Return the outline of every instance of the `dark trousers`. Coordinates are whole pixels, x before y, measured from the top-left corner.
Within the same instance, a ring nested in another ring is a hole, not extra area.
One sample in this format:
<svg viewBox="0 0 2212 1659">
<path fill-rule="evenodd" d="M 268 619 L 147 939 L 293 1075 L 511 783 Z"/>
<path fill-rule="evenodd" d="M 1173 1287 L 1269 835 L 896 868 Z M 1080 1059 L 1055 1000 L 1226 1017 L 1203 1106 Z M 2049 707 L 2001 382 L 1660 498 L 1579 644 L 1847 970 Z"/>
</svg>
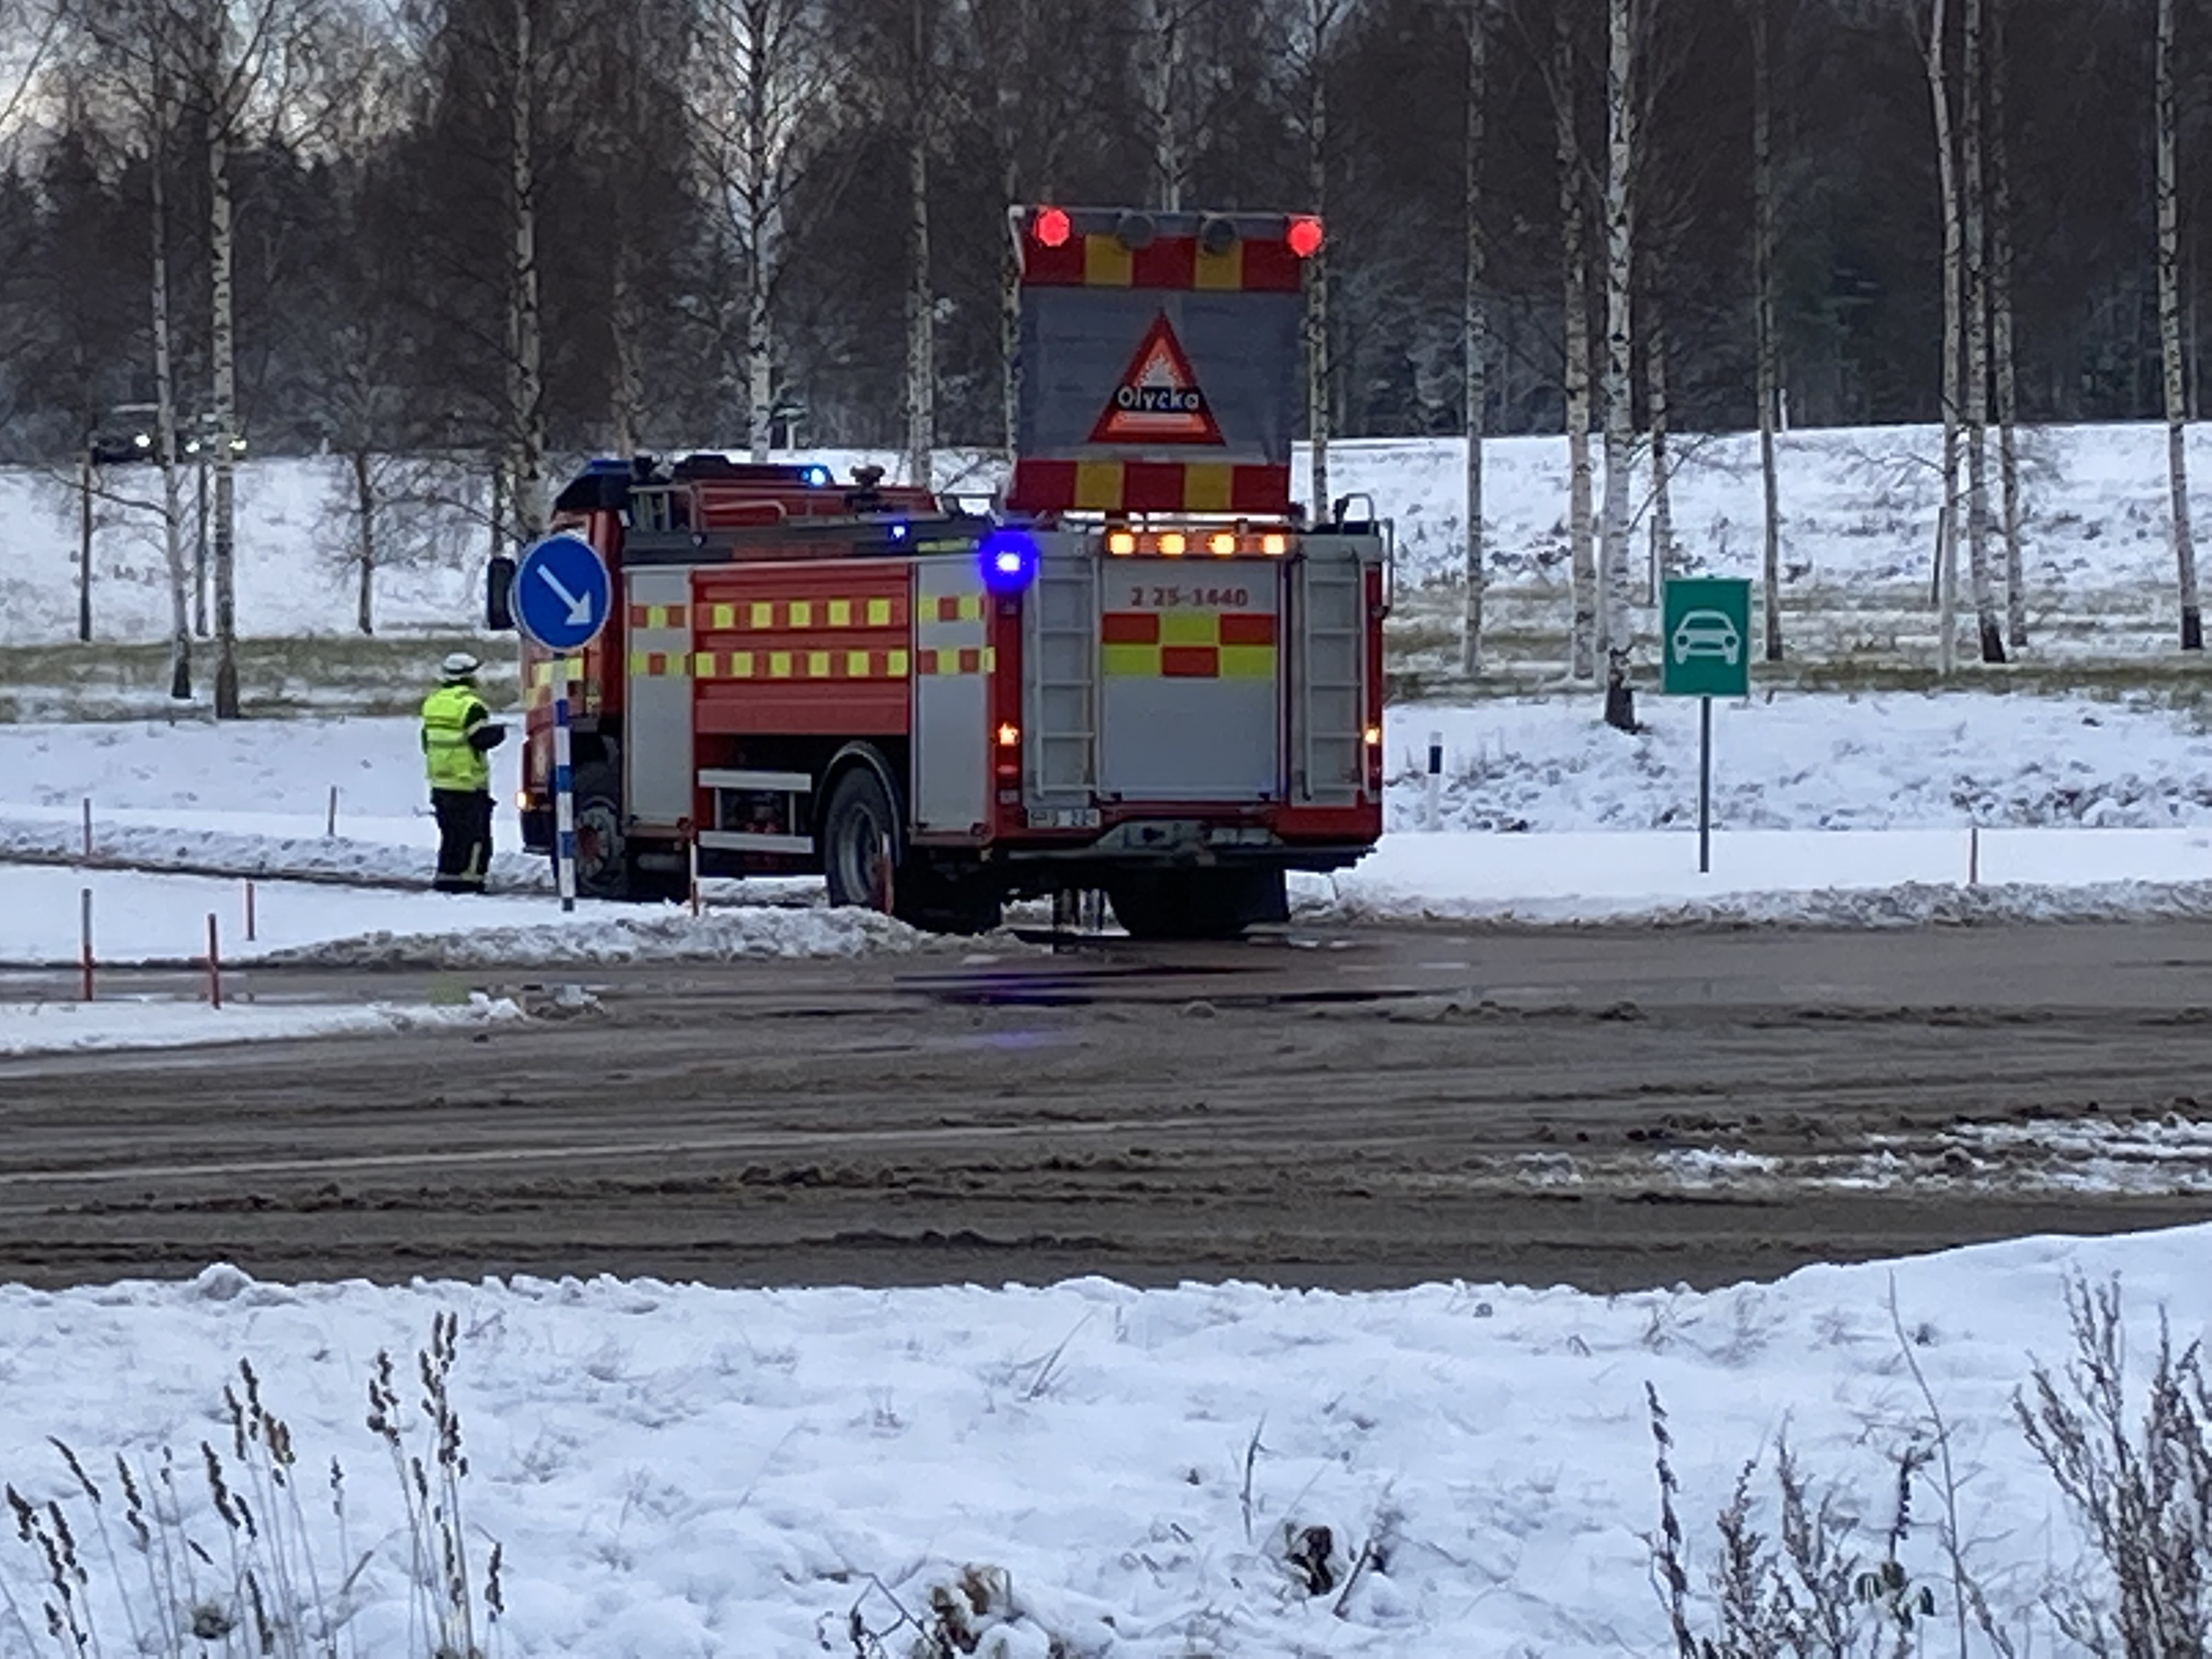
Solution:
<svg viewBox="0 0 2212 1659">
<path fill-rule="evenodd" d="M 491 851 L 492 797 L 482 791 L 432 790 L 431 798 L 440 836 L 435 890 L 483 893 Z"/>
</svg>

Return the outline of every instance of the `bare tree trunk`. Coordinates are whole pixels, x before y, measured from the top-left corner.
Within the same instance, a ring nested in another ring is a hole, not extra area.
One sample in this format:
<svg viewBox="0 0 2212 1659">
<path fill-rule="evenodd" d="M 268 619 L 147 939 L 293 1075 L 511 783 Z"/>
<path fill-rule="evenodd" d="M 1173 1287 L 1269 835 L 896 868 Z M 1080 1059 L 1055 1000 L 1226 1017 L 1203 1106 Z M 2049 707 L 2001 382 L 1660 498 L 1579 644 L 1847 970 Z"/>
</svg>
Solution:
<svg viewBox="0 0 2212 1659">
<path fill-rule="evenodd" d="M 1305 283 L 1305 331 L 1309 374 L 1309 423 L 1314 514 L 1318 520 L 1334 518 L 1328 469 L 1333 369 L 1328 309 L 1330 249 L 1325 246 L 1310 258 Z M 1307 172 L 1309 210 L 1327 221 L 1328 103 L 1326 65 L 1327 34 L 1338 0 L 1310 0 Z"/>
<path fill-rule="evenodd" d="M 1148 0 L 1145 10 L 1146 39 L 1140 55 L 1141 82 L 1146 118 L 1152 135 L 1153 199 L 1160 209 L 1171 212 L 1182 210 L 1189 164 L 1185 140 L 1187 100 L 1182 96 L 1185 14 L 1182 0 Z"/>
<path fill-rule="evenodd" d="M 2174 40 L 2173 0 L 2158 0 L 2155 77 L 2159 308 L 2165 416 L 2168 430 L 2168 465 L 2172 544 L 2176 562 L 2181 616 L 2180 647 L 2185 651 L 2202 650 L 2203 638 L 2188 489 L 2185 401 L 2179 289 L 2178 100 L 2172 63 Z"/>
<path fill-rule="evenodd" d="M 2017 438 L 2018 395 L 2013 296 L 2014 250 L 2006 86 L 2009 72 L 2007 26 L 2011 0 L 1990 0 L 1989 143 L 1993 194 L 1990 228 L 1990 295 L 2000 460 L 2008 645 L 2016 650 L 2028 644 Z"/>
<path fill-rule="evenodd" d="M 93 635 L 92 586 L 94 549 L 94 527 L 93 498 L 94 471 L 88 439 L 80 459 L 80 542 L 77 635 L 81 642 L 90 643 Z"/>
<path fill-rule="evenodd" d="M 543 391 L 543 318 L 536 253 L 536 173 L 534 151 L 536 58 L 532 14 L 533 0 L 513 0 L 514 59 L 509 92 L 509 146 L 512 255 L 509 278 L 509 425 L 513 470 L 509 487 L 516 538 L 527 544 L 542 538 L 547 520 L 544 482 L 546 442 Z"/>
<path fill-rule="evenodd" d="M 1021 292 L 1021 259 L 1019 251 L 1009 238 L 1002 252 L 1000 295 L 1001 393 L 1004 444 L 1010 460 L 1015 453 L 1018 428 L 1022 367 L 1020 349 Z M 1003 197 L 1009 205 L 1021 201 L 1018 162 L 1011 136 L 1004 138 Z"/>
<path fill-rule="evenodd" d="M 1775 290 L 1778 236 L 1772 134 L 1773 100 L 1770 0 L 1751 0 L 1754 84 L 1753 135 L 1755 339 L 1759 436 L 1763 500 L 1761 575 L 1764 659 L 1772 664 L 1784 659 L 1781 615 L 1780 507 L 1776 443 L 1780 397 L 1780 362 Z"/>
<path fill-rule="evenodd" d="M 611 256 L 612 263 L 611 320 L 612 337 L 611 439 L 614 454 L 626 458 L 640 453 L 641 421 L 644 411 L 644 387 L 637 347 L 644 325 L 637 294 L 637 257 L 633 243 L 619 240 Z"/>
<path fill-rule="evenodd" d="M 1596 566 L 1593 546 L 1588 270 L 1582 157 L 1577 122 L 1571 7 L 1555 8 L 1554 103 L 1562 235 L 1564 387 L 1570 467 L 1570 534 L 1573 611 L 1570 640 L 1570 674 L 1578 681 L 1595 678 L 1598 621 Z"/>
<path fill-rule="evenodd" d="M 772 308 L 768 283 L 757 277 L 746 289 L 744 313 L 748 448 L 751 460 L 766 462 L 771 447 L 775 397 Z"/>
<path fill-rule="evenodd" d="M 235 472 L 240 444 L 236 406 L 233 205 L 228 165 L 233 112 L 225 91 L 211 115 L 208 143 L 211 295 L 212 438 L 214 441 L 212 539 L 214 621 L 217 658 L 214 693 L 215 713 L 219 720 L 235 720 L 240 714 L 239 675 L 235 653 Z M 216 88 L 223 86 L 224 55 L 219 49 L 211 54 Z"/>
<path fill-rule="evenodd" d="M 191 640 L 188 601 L 188 573 L 183 543 L 181 484 L 178 466 L 176 393 L 168 277 L 166 140 L 174 108 L 157 67 L 149 150 L 149 204 L 152 236 L 151 326 L 157 409 L 155 445 L 162 479 L 164 544 L 172 599 L 171 697 L 181 701 L 191 698 Z"/>
<path fill-rule="evenodd" d="M 1607 317 L 1605 455 L 1607 467 L 1601 527 L 1601 639 L 1607 658 L 1605 721 L 1622 731 L 1635 730 L 1633 696 L 1629 679 L 1633 630 L 1629 594 L 1630 472 L 1633 444 L 1632 294 L 1633 267 L 1632 176 L 1637 159 L 1632 0 L 1608 0 L 1607 155 L 1606 178 Z"/>
<path fill-rule="evenodd" d="M 1989 355 L 1984 181 L 1982 149 L 1983 0 L 1964 0 L 1963 91 L 1961 99 L 1962 202 L 1966 356 L 1964 425 L 1968 476 L 1967 520 L 1970 568 L 1982 661 L 1994 665 L 2006 660 L 2002 632 L 1996 611 L 1990 558 L 1987 453 Z"/>
<path fill-rule="evenodd" d="M 1486 294 L 1487 248 L 1482 215 L 1486 106 L 1487 95 L 1487 0 L 1469 0 L 1468 9 L 1467 100 L 1463 159 L 1465 261 L 1462 329 L 1464 422 L 1467 443 L 1465 468 L 1466 588 L 1461 640 L 1461 672 L 1470 677 L 1480 672 L 1486 577 L 1483 454 L 1486 427 L 1489 331 Z"/>
<path fill-rule="evenodd" d="M 1658 283 L 1652 283 L 1644 301 L 1643 330 L 1645 361 L 1646 402 L 1651 475 L 1649 603 L 1658 604 L 1664 581 L 1672 573 L 1674 559 L 1671 498 L 1671 458 L 1669 449 L 1669 403 L 1666 340 Z"/>
<path fill-rule="evenodd" d="M 907 310 L 907 445 L 911 480 L 924 489 L 932 487 L 935 426 L 934 406 L 935 351 L 933 295 L 931 273 L 931 227 L 928 197 L 930 134 L 927 99 L 913 100 L 908 156 L 910 265 Z M 917 76 L 923 75 L 929 63 L 927 0 L 915 0 L 912 16 L 914 62 Z"/>
<path fill-rule="evenodd" d="M 357 629 L 364 636 L 374 635 L 374 578 L 378 565 L 376 531 L 376 498 L 371 471 L 371 456 L 365 448 L 356 448 L 350 458 L 355 494 L 358 586 L 357 592 Z"/>
<path fill-rule="evenodd" d="M 744 370 L 748 449 L 753 461 L 766 461 L 770 446 L 774 394 L 772 290 L 775 251 L 771 249 L 775 158 L 770 128 L 775 64 L 769 36 L 775 21 L 766 0 L 753 0 L 740 9 L 748 53 L 745 62 L 740 191 L 747 226 L 743 297 Z"/>
<path fill-rule="evenodd" d="M 1962 231 L 1948 91 L 1945 74 L 1947 0 L 1933 0 L 1923 59 L 1933 109 L 1943 227 L 1944 334 L 1943 337 L 1942 495 L 1937 562 L 1939 672 L 1948 678 L 1956 669 L 1957 477 L 1960 444 Z"/>
</svg>

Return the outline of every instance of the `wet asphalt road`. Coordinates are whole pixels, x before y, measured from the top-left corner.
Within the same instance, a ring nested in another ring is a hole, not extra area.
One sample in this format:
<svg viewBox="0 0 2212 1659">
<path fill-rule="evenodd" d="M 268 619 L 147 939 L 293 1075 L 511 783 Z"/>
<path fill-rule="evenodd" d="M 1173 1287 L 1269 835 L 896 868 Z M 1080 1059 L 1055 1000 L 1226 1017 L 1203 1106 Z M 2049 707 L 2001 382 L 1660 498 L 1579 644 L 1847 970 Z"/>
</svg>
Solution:
<svg viewBox="0 0 2212 1659">
<path fill-rule="evenodd" d="M 1357 1288 L 1451 1277 L 1621 1287 L 1732 1279 L 2032 1231 L 2111 1231 L 2212 1216 L 2212 1196 L 2130 1197 L 2046 1189 L 2027 1179 L 1856 1188 L 1790 1173 L 1839 1168 L 1877 1143 L 1936 1158 L 1953 1124 L 2192 1113 L 2212 1062 L 2212 927 L 2143 925 L 1896 932 L 1305 931 L 1238 946 L 998 949 L 832 962 L 459 975 L 253 969 L 232 988 L 257 1000 L 412 1000 L 479 988 L 519 997 L 538 1018 L 497 1029 L 194 1050 L 0 1060 L 0 1278 L 52 1285 L 185 1273 L 224 1259 L 269 1279 L 615 1273 L 737 1283 L 1037 1281 L 1091 1272 L 1141 1283 L 1234 1277 Z M 1779 1173 L 1715 1188 L 1680 1179 L 1674 1161 L 1717 1152 Z M 112 991 L 179 988 L 185 979 L 110 976 Z M 8 996 L 58 990 L 64 980 L 11 976 Z"/>
</svg>

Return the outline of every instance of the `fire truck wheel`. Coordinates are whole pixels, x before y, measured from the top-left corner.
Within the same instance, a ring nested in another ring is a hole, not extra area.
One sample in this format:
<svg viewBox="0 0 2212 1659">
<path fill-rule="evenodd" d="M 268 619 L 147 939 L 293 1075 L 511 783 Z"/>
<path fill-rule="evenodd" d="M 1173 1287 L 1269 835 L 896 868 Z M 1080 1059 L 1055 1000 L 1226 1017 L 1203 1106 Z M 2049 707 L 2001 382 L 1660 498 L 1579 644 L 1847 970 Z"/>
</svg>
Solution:
<svg viewBox="0 0 2212 1659">
<path fill-rule="evenodd" d="M 919 928 L 936 933 L 969 936 L 992 932 L 1003 922 L 1003 894 L 978 876 L 920 866 L 913 860 L 899 872 L 895 908 L 899 918 Z"/>
<path fill-rule="evenodd" d="M 888 792 L 874 771 L 865 764 L 846 770 L 832 790 L 823 820 L 822 854 L 830 900 L 832 906 L 884 909 L 887 883 L 892 883 L 899 854 L 896 815 Z"/>
<path fill-rule="evenodd" d="M 620 781 L 615 769 L 600 763 L 578 768 L 574 778 L 576 857 L 576 888 L 580 895 L 603 899 L 623 899 L 631 896 L 630 867 L 620 804 Z"/>
<path fill-rule="evenodd" d="M 1117 921 L 1133 938 L 1143 939 L 1222 939 L 1237 938 L 1252 925 L 1284 920 L 1287 913 L 1285 878 L 1279 870 L 1217 869 L 1133 873 L 1110 879 L 1106 889 Z"/>
</svg>

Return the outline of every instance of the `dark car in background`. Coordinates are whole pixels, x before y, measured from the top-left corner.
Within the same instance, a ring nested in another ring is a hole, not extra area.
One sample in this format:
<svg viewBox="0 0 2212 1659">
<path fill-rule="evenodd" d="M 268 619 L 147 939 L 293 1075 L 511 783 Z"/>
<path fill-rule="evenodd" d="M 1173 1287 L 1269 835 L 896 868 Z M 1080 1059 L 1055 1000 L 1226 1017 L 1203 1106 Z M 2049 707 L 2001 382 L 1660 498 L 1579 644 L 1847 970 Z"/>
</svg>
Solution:
<svg viewBox="0 0 2212 1659">
<path fill-rule="evenodd" d="M 99 466 L 150 462 L 155 459 L 159 406 L 152 404 L 132 404 L 114 406 L 94 425 L 88 437 L 87 448 L 91 461 Z"/>
</svg>

